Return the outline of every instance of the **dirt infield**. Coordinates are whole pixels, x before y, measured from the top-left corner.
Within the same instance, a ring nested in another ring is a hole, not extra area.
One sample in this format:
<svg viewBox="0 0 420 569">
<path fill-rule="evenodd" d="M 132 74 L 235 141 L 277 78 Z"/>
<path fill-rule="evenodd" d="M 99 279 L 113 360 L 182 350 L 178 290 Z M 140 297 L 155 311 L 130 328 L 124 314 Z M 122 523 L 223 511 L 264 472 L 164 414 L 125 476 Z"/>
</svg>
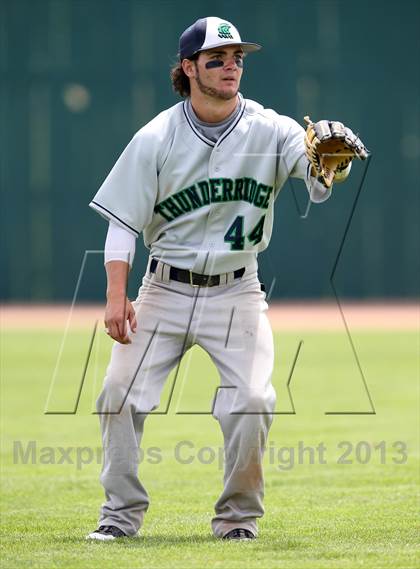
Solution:
<svg viewBox="0 0 420 569">
<path fill-rule="evenodd" d="M 344 330 L 346 326 L 351 330 L 420 330 L 420 305 L 415 303 L 360 303 L 350 302 L 341 304 L 342 312 L 336 303 L 293 302 L 289 303 L 274 303 L 270 305 L 268 314 L 274 330 Z M 78 305 L 71 310 L 70 305 L 29 305 L 1 305 L 0 310 L 0 326 L 2 330 L 23 329 L 47 329 L 64 330 L 68 324 L 72 329 L 79 328 L 92 328 L 96 321 L 102 324 L 104 305 Z"/>
</svg>

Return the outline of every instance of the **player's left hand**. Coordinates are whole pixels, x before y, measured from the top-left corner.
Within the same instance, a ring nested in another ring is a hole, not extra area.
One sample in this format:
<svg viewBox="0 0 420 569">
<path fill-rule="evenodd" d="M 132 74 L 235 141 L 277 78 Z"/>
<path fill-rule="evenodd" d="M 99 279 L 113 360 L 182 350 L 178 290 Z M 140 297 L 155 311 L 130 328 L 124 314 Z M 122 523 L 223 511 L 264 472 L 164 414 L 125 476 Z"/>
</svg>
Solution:
<svg viewBox="0 0 420 569">
<path fill-rule="evenodd" d="M 308 125 L 306 130 L 305 139 L 306 154 L 308 159 L 312 166 L 312 173 L 325 187 L 330 188 L 334 181 L 343 181 L 349 172 L 353 158 L 364 160 L 368 157 L 369 152 L 358 136 L 353 133 L 352 130 L 344 126 L 341 122 L 324 120 L 314 123 L 310 120 L 309 116 L 305 116 L 304 119 Z"/>
</svg>

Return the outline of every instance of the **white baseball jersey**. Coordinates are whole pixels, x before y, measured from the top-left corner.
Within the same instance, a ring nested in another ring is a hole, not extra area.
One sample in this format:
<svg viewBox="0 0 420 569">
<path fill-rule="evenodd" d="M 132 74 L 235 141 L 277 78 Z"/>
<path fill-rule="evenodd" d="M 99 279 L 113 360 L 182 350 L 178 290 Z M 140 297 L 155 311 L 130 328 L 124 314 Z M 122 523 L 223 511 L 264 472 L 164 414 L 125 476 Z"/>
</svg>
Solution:
<svg viewBox="0 0 420 569">
<path fill-rule="evenodd" d="M 256 255 L 267 247 L 272 233 L 274 201 L 289 175 L 305 180 L 312 201 L 319 202 L 329 198 L 330 192 L 308 175 L 309 167 L 304 148 L 304 130 L 296 121 L 241 97 L 241 108 L 237 118 L 215 143 L 208 139 L 195 128 L 186 111 L 186 101 L 177 104 L 161 113 L 137 132 L 120 157 L 92 201 L 89 205 L 106 218 L 114 221 L 138 236 L 142 231 L 145 244 L 151 251 L 151 255 L 173 266 L 207 274 L 225 273 L 245 266 L 257 266 Z"/>
</svg>

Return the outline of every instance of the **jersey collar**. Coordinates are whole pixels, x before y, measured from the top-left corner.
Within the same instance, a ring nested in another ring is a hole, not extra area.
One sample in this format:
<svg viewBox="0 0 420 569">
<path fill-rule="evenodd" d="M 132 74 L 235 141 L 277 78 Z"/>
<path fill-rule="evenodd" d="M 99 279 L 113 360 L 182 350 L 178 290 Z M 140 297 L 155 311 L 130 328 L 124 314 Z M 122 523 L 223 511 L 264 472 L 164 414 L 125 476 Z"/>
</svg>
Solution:
<svg viewBox="0 0 420 569">
<path fill-rule="evenodd" d="M 208 139 L 200 132 L 196 128 L 194 124 L 191 120 L 188 114 L 187 109 L 187 103 L 184 99 L 183 106 L 183 111 L 186 119 L 190 127 L 196 136 L 203 142 L 212 148 L 216 146 L 221 144 L 229 135 L 235 129 L 242 117 L 246 106 L 246 102 L 241 93 L 238 93 L 239 98 L 240 102 L 240 110 L 236 119 L 232 125 L 224 132 L 216 143 Z"/>
</svg>

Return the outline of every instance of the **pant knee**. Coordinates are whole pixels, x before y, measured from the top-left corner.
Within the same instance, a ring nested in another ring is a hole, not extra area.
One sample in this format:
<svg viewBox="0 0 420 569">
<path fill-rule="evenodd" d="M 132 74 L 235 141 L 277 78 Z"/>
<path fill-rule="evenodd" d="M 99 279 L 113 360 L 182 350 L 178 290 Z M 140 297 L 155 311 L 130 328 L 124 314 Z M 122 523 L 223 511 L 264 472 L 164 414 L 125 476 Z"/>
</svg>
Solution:
<svg viewBox="0 0 420 569">
<path fill-rule="evenodd" d="M 260 413 L 268 415 L 274 411 L 276 399 L 274 388 L 271 386 L 264 390 L 242 389 L 239 388 L 219 391 L 216 401 L 213 414 L 217 420 L 230 414 L 256 414 Z"/>
<path fill-rule="evenodd" d="M 245 413 L 270 413 L 274 411 L 275 403 L 275 393 L 273 388 L 262 391 L 256 390 L 248 390 L 242 393 L 238 393 L 235 406 Z"/>
<path fill-rule="evenodd" d="M 134 381 L 131 377 L 122 375 L 114 376 L 108 375 L 105 380 L 102 391 L 96 403 L 97 413 L 121 413 L 125 411 L 141 415 L 146 415 L 159 406 L 159 393 L 153 387 L 153 385 L 142 385 L 139 380 Z"/>
<path fill-rule="evenodd" d="M 107 378 L 104 383 L 102 390 L 96 402 L 96 408 L 99 413 L 119 413 L 127 402 L 130 391 L 130 385 L 122 381 L 116 381 L 111 378 Z"/>
</svg>

